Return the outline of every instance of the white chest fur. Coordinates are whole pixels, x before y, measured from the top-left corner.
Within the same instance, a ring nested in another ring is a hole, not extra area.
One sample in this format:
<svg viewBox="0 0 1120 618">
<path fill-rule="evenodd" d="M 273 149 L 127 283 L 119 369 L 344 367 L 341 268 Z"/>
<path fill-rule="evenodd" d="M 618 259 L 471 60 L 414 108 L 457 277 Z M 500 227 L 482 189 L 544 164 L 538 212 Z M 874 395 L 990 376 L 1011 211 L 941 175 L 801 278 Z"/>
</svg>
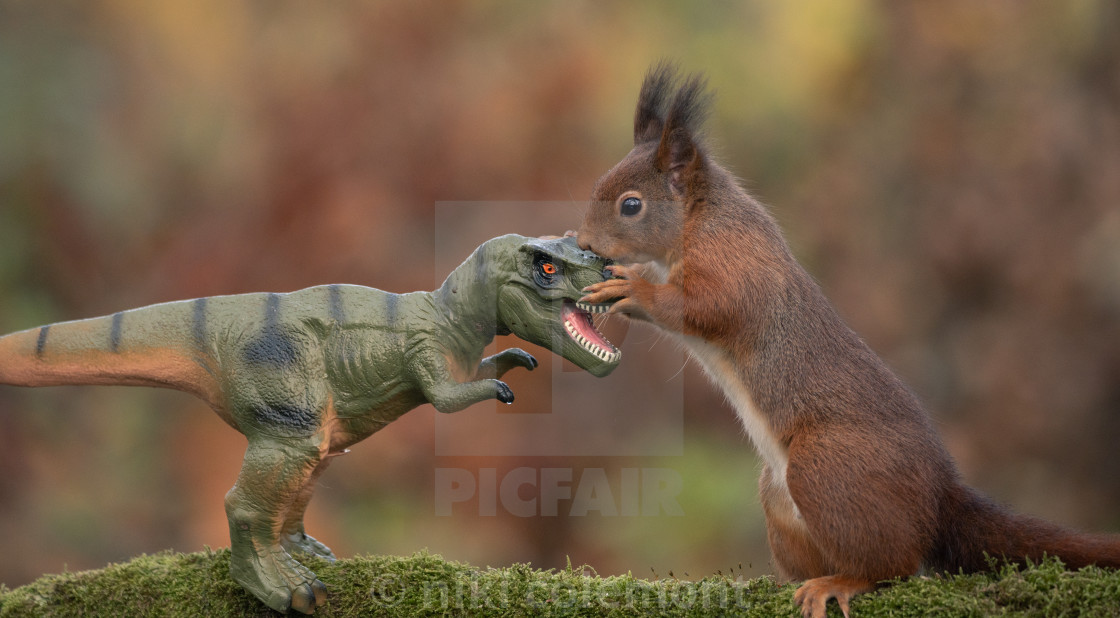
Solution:
<svg viewBox="0 0 1120 618">
<path fill-rule="evenodd" d="M 770 472 L 771 488 L 785 494 L 795 520 L 800 520 L 800 514 L 788 491 L 786 476 L 788 464 L 788 454 L 786 449 L 776 437 L 767 419 L 756 407 L 739 371 L 726 352 L 700 338 L 673 333 L 686 347 L 703 368 L 708 376 L 723 392 L 736 411 L 745 429 Z M 665 283 L 670 269 L 661 262 L 651 262 L 645 275 L 651 282 Z"/>
<path fill-rule="evenodd" d="M 786 472 L 788 460 L 787 451 L 774 434 L 768 421 L 755 406 L 739 372 L 732 361 L 723 350 L 699 338 L 683 336 L 682 340 L 713 382 L 720 387 L 737 412 L 743 425 L 763 460 L 770 469 L 773 481 L 784 489 L 786 484 Z"/>
</svg>

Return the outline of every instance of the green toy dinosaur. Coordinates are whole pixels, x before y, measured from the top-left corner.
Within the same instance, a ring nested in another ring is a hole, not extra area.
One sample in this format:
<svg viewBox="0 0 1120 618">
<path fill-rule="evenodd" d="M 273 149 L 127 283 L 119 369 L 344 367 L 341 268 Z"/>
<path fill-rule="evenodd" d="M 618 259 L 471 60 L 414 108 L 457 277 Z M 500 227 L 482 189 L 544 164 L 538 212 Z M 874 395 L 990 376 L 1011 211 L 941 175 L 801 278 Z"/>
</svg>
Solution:
<svg viewBox="0 0 1120 618">
<path fill-rule="evenodd" d="M 205 298 L 155 305 L 93 319 L 49 325 L 0 337 L 0 383 L 23 386 L 102 384 L 158 386 L 187 391 L 205 400 L 222 419 L 249 438 L 240 478 L 225 498 L 232 545 L 231 576 L 274 610 L 311 613 L 326 600 L 325 584 L 292 556 L 301 553 L 335 559 L 330 549 L 305 533 L 302 519 L 316 481 L 331 459 L 420 404 L 431 403 L 439 412 L 452 413 L 489 398 L 512 404 L 514 395 L 501 376 L 515 367 L 535 368 L 538 362 L 522 349 L 510 348 L 482 360 L 483 351 L 496 335 L 509 333 L 550 349 L 596 376 L 606 376 L 616 367 L 622 354 L 596 330 L 589 315 L 607 307 L 575 303 L 584 287 L 603 280 L 606 260 L 578 248 L 574 238 L 533 238 L 508 234 L 485 242 L 434 291 L 397 294 L 355 285 L 324 285 L 286 294 L 259 293 Z"/>
</svg>

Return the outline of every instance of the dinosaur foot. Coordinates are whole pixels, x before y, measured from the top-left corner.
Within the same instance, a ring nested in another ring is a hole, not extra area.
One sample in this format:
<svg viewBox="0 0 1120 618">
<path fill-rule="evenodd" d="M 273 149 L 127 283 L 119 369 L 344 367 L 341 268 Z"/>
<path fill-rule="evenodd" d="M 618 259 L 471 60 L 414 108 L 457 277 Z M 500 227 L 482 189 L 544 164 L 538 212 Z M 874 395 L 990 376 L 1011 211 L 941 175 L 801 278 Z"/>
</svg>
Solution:
<svg viewBox="0 0 1120 618">
<path fill-rule="evenodd" d="M 327 588 L 314 573 L 297 561 L 280 545 L 269 548 L 263 548 L 254 555 L 247 557 L 233 556 L 231 560 L 231 575 L 241 585 L 271 608 L 282 613 L 292 610 L 305 614 L 312 614 L 317 607 L 324 605 L 327 599 Z"/>
<path fill-rule="evenodd" d="M 281 546 L 291 554 L 302 554 L 312 556 L 320 557 L 330 562 L 334 562 L 337 558 L 329 547 L 304 532 L 296 532 L 291 534 L 282 535 L 281 540 Z"/>
</svg>

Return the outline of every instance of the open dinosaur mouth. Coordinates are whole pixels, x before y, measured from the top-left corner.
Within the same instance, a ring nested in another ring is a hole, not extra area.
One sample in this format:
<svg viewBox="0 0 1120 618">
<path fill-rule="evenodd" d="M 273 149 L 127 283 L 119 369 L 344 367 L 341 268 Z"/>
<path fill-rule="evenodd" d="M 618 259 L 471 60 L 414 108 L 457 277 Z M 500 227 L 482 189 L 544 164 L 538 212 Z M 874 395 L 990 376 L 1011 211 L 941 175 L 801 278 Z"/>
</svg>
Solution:
<svg viewBox="0 0 1120 618">
<path fill-rule="evenodd" d="M 621 352 L 599 332 L 593 323 L 591 313 L 604 313 L 610 304 L 575 303 L 564 298 L 561 309 L 561 315 L 566 331 L 570 337 L 586 350 L 605 362 L 610 363 L 617 362 L 621 356 Z"/>
</svg>

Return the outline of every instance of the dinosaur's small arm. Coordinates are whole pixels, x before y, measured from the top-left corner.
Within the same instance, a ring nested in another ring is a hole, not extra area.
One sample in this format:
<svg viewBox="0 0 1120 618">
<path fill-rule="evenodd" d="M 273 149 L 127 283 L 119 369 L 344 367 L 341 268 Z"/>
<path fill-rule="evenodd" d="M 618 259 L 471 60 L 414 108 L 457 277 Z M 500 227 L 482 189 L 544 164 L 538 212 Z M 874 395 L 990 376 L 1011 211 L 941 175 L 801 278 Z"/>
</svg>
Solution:
<svg viewBox="0 0 1120 618">
<path fill-rule="evenodd" d="M 310 613 L 325 601 L 326 587 L 292 556 L 302 552 L 334 559 L 330 549 L 304 533 L 303 516 L 317 478 L 335 456 L 420 404 L 430 402 L 439 412 L 452 413 L 489 398 L 512 403 L 513 391 L 499 378 L 514 367 L 536 368 L 536 359 L 517 347 L 482 359 L 483 350 L 497 334 L 512 334 L 550 349 L 598 377 L 612 372 L 621 353 L 595 330 L 587 311 L 598 308 L 575 304 L 584 287 L 603 280 L 605 261 L 579 249 L 572 238 L 537 239 L 511 235 L 484 242 L 436 291 L 395 294 L 356 285 L 324 285 L 286 294 L 242 294 L 160 304 L 92 319 L 54 324 L 0 337 L 0 383 L 23 386 L 75 384 L 145 385 L 183 390 L 204 399 L 225 421 L 248 437 L 249 445 L 239 479 L 226 498 L 232 545 L 231 575 L 272 608 Z"/>
</svg>

